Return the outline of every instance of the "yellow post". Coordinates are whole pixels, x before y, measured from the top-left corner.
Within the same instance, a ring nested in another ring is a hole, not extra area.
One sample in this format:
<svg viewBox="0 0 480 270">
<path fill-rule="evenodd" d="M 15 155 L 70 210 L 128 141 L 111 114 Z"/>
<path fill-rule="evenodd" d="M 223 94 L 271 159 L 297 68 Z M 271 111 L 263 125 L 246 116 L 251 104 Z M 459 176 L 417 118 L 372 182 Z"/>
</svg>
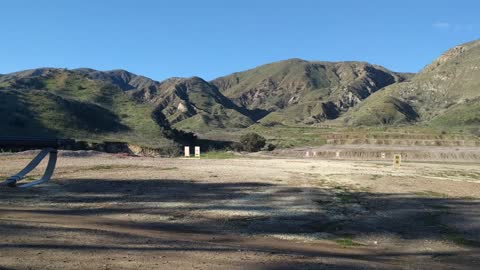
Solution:
<svg viewBox="0 0 480 270">
<path fill-rule="evenodd" d="M 394 164 L 393 162 L 394 167 L 399 168 L 401 164 L 401 155 L 399 154 L 395 154 L 394 157 Z"/>
</svg>

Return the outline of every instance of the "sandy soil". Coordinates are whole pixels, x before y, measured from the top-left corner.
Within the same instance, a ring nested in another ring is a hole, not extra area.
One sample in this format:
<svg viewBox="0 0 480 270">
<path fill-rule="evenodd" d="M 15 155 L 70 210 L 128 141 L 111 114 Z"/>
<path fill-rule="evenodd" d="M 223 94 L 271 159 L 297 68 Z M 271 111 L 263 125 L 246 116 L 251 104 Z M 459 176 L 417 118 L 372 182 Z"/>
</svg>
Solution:
<svg viewBox="0 0 480 270">
<path fill-rule="evenodd" d="M 54 179 L 47 184 L 30 189 L 0 188 L 0 269 L 301 269 L 479 269 L 480 259 L 480 165 L 472 163 L 403 163 L 400 168 L 393 168 L 391 162 L 277 158 L 245 158 L 218 160 L 197 160 L 124 157 L 103 155 L 74 156 L 67 153 L 60 158 Z M 29 161 L 30 155 L 2 155 L 0 159 L 0 176 L 12 175 Z M 36 170 L 33 175 L 38 176 L 42 171 Z"/>
</svg>

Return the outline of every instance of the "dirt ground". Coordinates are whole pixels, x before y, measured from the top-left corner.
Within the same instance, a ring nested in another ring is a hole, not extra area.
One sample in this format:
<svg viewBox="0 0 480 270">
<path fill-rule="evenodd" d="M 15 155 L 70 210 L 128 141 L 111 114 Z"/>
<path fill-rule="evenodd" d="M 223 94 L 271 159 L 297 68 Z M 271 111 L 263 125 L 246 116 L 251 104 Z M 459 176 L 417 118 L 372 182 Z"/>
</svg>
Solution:
<svg viewBox="0 0 480 270">
<path fill-rule="evenodd" d="M 0 269 L 301 269 L 480 269 L 480 165 L 473 163 L 424 163 L 404 162 L 400 168 L 393 168 L 392 162 L 331 160 L 292 158 L 170 159 L 113 156 L 107 154 L 77 156 L 66 153 L 60 157 L 53 181 L 30 189 L 0 187 Z M 0 155 L 0 177 L 14 174 L 26 164 L 31 155 Z M 36 170 L 32 175 L 39 176 L 42 171 Z"/>
</svg>

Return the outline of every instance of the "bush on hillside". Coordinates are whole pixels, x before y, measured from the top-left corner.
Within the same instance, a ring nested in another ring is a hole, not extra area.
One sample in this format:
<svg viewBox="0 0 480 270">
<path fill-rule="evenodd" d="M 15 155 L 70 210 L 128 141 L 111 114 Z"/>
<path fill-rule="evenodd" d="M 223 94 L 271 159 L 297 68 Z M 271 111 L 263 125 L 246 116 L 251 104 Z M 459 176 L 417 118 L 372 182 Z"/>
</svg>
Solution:
<svg viewBox="0 0 480 270">
<path fill-rule="evenodd" d="M 259 151 L 264 147 L 266 143 L 266 139 L 260 135 L 256 133 L 249 133 L 242 135 L 240 138 L 240 142 L 242 145 L 243 150 L 250 152 L 255 152 Z"/>
<path fill-rule="evenodd" d="M 470 134 L 471 133 L 476 136 L 480 138 L 480 128 L 473 128 L 470 130 Z"/>
<path fill-rule="evenodd" d="M 243 145 L 241 143 L 237 142 L 233 142 L 233 144 L 232 142 L 228 148 L 229 149 L 236 152 L 240 152 L 244 150 Z"/>
<path fill-rule="evenodd" d="M 273 151 L 276 147 L 274 144 L 268 143 L 262 148 L 262 151 Z"/>
</svg>

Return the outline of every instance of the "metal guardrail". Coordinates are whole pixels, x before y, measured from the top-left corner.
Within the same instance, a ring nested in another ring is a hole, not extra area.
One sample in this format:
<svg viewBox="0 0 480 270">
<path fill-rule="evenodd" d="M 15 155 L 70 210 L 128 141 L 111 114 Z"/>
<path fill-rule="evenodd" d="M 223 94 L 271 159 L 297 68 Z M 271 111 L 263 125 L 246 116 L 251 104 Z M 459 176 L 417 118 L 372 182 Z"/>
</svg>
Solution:
<svg viewBox="0 0 480 270">
<path fill-rule="evenodd" d="M 4 185 L 12 187 L 28 188 L 49 181 L 54 173 L 57 159 L 57 149 L 74 143 L 74 140 L 66 139 L 39 138 L 27 137 L 15 137 L 10 136 L 6 137 L 0 137 L 0 148 L 5 147 L 10 148 L 14 147 L 25 148 L 43 148 L 43 150 L 24 168 L 16 174 L 9 177 L 4 181 L 0 182 L 0 186 Z M 16 184 L 24 179 L 26 175 L 38 166 L 38 165 L 47 155 L 50 156 L 43 176 L 39 179 L 34 181 L 19 185 Z"/>
</svg>

